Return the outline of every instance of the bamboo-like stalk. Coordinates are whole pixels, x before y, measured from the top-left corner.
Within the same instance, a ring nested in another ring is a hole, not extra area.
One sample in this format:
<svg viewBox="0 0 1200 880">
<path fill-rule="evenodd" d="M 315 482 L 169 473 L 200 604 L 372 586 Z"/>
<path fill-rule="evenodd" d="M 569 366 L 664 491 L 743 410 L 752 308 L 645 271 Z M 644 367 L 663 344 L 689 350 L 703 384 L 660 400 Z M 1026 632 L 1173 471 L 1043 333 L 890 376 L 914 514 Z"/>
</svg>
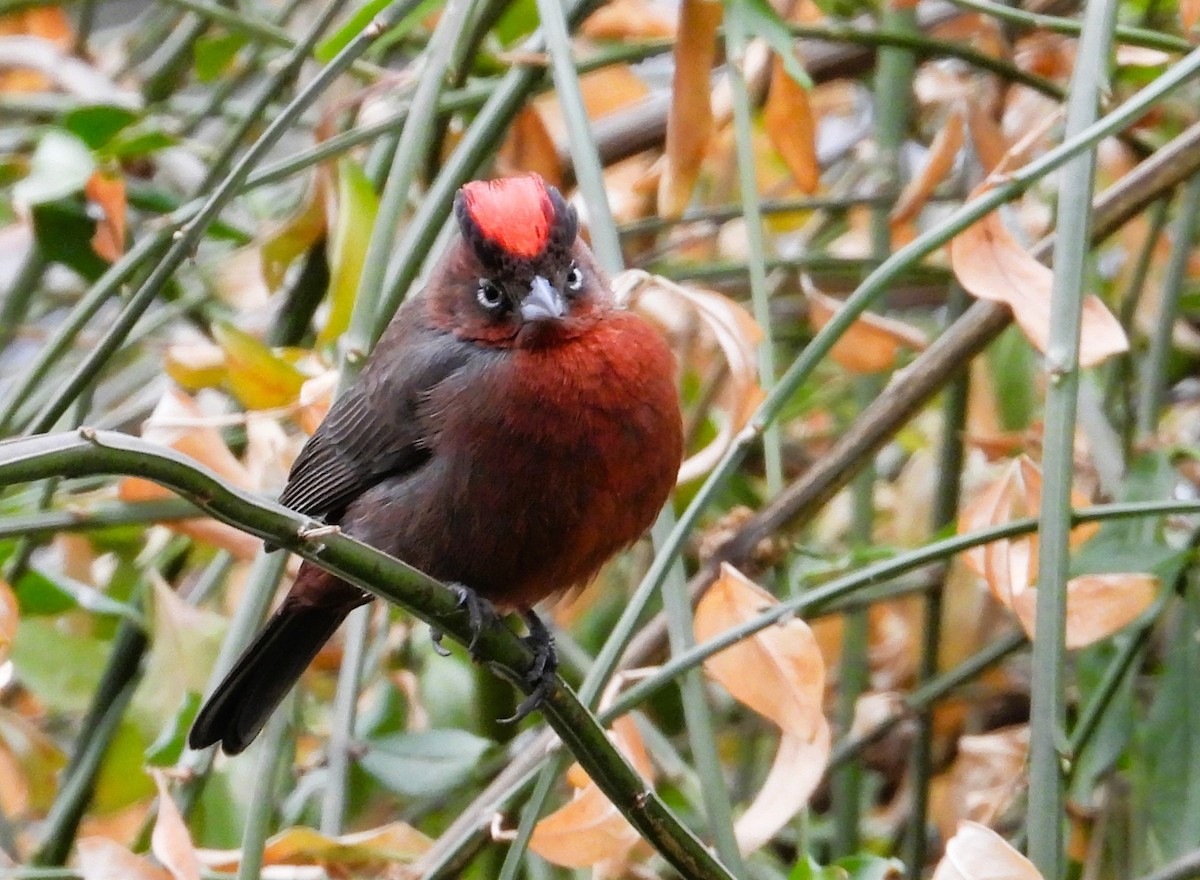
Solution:
<svg viewBox="0 0 1200 880">
<path fill-rule="evenodd" d="M 289 717 L 292 713 L 293 699 L 289 697 L 268 721 L 257 745 L 258 764 L 253 783 L 241 840 L 237 880 L 261 880 L 265 844 L 268 836 L 275 805 L 274 795 L 279 777 L 281 756 L 287 752 L 283 747 L 289 725 Z"/>
<path fill-rule="evenodd" d="M 769 294 L 766 272 L 766 250 L 763 232 L 763 220 L 755 168 L 750 97 L 745 77 L 744 68 L 748 40 L 745 22 L 739 8 L 733 5 L 725 16 L 726 76 L 730 89 L 739 195 L 743 211 L 748 255 L 748 270 L 752 312 L 763 333 L 763 338 L 757 349 L 759 381 L 763 389 L 768 392 L 775 386 L 777 374 L 769 308 Z M 782 434 L 779 426 L 773 422 L 764 427 L 761 438 L 763 450 L 766 491 L 771 496 L 778 494 L 783 485 L 782 450 Z"/>
<path fill-rule="evenodd" d="M 956 6 L 985 14 L 1025 29 L 1046 31 L 1072 36 L 1080 35 L 1086 24 L 1074 19 L 1032 12 L 988 0 L 949 0 Z M 1186 40 L 1174 35 L 1152 30 L 1121 25 L 1116 25 L 1112 30 L 1114 38 L 1121 43 L 1176 53 L 1187 53 L 1193 48 Z"/>
<path fill-rule="evenodd" d="M 178 268 L 195 250 L 209 225 L 236 194 L 254 167 L 278 141 L 296 120 L 373 40 L 377 29 L 368 28 L 345 47 L 278 114 L 207 199 L 202 208 L 171 236 L 172 243 L 150 274 L 131 297 L 111 326 L 37 417 L 30 429 L 31 434 L 50 430 L 81 389 L 97 375 Z M 282 89 L 291 82 L 315 45 L 341 8 L 345 0 L 334 0 L 325 6 L 304 37 L 270 79 L 272 90 Z M 406 5 L 402 2 L 389 8 L 390 15 Z"/>
<path fill-rule="evenodd" d="M 481 656 L 487 657 L 492 668 L 528 693 L 529 687 L 527 672 L 534 658 L 526 645 L 500 623 L 474 636 L 468 617 L 452 591 L 414 568 L 348 536 L 311 529 L 311 520 L 288 509 L 227 485 L 209 469 L 196 465 L 180 454 L 127 435 L 86 430 L 14 440 L 0 444 L 0 483 L 31 481 L 56 476 L 135 473 L 185 495 L 205 511 L 311 561 L 334 574 L 404 608 L 464 644 L 474 641 Z M 541 712 L 611 802 L 676 869 L 699 880 L 732 877 L 701 844 L 611 744 L 602 727 L 561 680 L 554 681 L 546 695 Z"/>
<path fill-rule="evenodd" d="M 1049 337 L 1045 358 L 1048 383 L 1046 402 L 1038 555 L 1038 591 L 1032 665 L 1029 803 L 1026 820 L 1030 858 L 1047 880 L 1059 880 L 1064 874 L 1063 852 L 1064 794 L 1061 747 L 1065 740 L 1066 585 L 1069 575 L 1069 534 L 1079 372 L 1079 349 L 1095 168 L 1094 149 L 1071 160 L 1063 169 L 1057 222 Z M 1117 3 L 1113 0 L 1100 0 L 1088 5 L 1067 107 L 1066 137 L 1093 127 L 1107 75 Z"/>
<path fill-rule="evenodd" d="M 1200 175 L 1195 175 L 1185 188 L 1181 196 L 1178 213 L 1174 227 L 1172 248 L 1166 266 L 1160 292 L 1159 304 L 1149 348 L 1143 366 L 1137 412 L 1137 432 L 1142 439 L 1148 439 L 1154 432 L 1167 390 L 1168 374 L 1168 360 L 1172 346 L 1173 331 L 1179 311 L 1179 301 L 1183 290 L 1197 222 L 1200 217 Z"/>
</svg>

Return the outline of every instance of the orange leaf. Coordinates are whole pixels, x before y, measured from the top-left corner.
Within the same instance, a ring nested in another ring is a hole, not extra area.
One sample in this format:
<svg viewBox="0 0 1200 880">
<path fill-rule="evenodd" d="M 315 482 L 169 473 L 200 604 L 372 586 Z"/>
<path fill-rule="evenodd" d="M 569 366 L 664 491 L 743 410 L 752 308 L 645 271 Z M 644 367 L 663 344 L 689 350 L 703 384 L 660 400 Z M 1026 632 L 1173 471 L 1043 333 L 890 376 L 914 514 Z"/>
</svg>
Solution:
<svg viewBox="0 0 1200 880">
<path fill-rule="evenodd" d="M 85 185 L 84 192 L 90 204 L 98 210 L 99 215 L 96 219 L 96 228 L 90 244 L 98 255 L 109 262 L 115 262 L 124 253 L 126 236 L 126 193 L 124 179 L 118 174 L 111 175 L 97 171 L 92 174 Z"/>
<path fill-rule="evenodd" d="M 820 170 L 815 141 L 816 123 L 809 99 L 808 91 L 787 73 L 781 60 L 775 57 L 769 92 L 764 108 L 763 119 L 765 131 L 787 165 L 798 186 L 803 192 L 811 194 L 817 190 L 820 180 Z"/>
<path fill-rule="evenodd" d="M 302 826 L 288 828 L 271 837 L 267 842 L 263 855 L 263 865 L 307 865 L 311 864 L 366 865 L 381 865 L 392 862 L 409 863 L 429 849 L 431 841 L 424 835 L 404 822 L 395 822 L 374 829 L 332 837 Z M 211 871 L 236 873 L 241 860 L 241 850 L 201 850 L 196 852 L 199 862 Z"/>
<path fill-rule="evenodd" d="M 584 782 L 573 799 L 567 804 L 538 822 L 529 843 L 530 849 L 552 863 L 566 867 L 583 868 L 595 865 L 611 872 L 623 863 L 640 840 L 640 836 L 597 786 L 575 766 L 567 776 L 576 784 Z M 629 758 L 643 778 L 649 780 L 651 767 L 634 720 L 631 716 L 623 716 L 614 722 L 611 736 L 618 749 Z"/>
<path fill-rule="evenodd" d="M 995 832 L 983 825 L 965 820 L 959 826 L 956 834 L 947 842 L 944 856 L 935 870 L 932 880 L 1044 880 L 1033 864 Z"/>
<path fill-rule="evenodd" d="M 905 323 L 870 313 L 862 313 L 838 340 L 830 351 L 830 355 L 838 364 L 854 373 L 875 373 L 894 368 L 901 349 L 922 350 L 928 345 L 924 334 Z M 808 300 L 810 322 L 817 331 L 823 328 L 842 307 L 841 301 L 823 294 L 805 283 L 805 294 Z"/>
<path fill-rule="evenodd" d="M 969 100 L 968 107 L 967 126 L 975 153 L 984 171 L 989 174 L 1003 162 L 1010 148 L 1000 126 L 993 116 L 989 107 L 982 100 Z"/>
<path fill-rule="evenodd" d="M 1179 7 L 1181 23 L 1184 35 L 1190 37 L 1198 22 L 1200 22 L 1200 0 L 1180 0 Z"/>
<path fill-rule="evenodd" d="M 711 74 L 716 52 L 716 36 L 722 15 L 722 4 L 713 0 L 683 0 L 680 6 L 678 35 L 674 50 L 674 68 L 671 105 L 668 114 L 665 154 L 665 168 L 659 184 L 659 212 L 666 217 L 680 217 L 689 201 L 711 138 L 713 125 Z"/>
<path fill-rule="evenodd" d="M 662 39 L 672 37 L 675 32 L 674 24 L 653 5 L 643 0 L 610 0 L 586 18 L 580 29 L 581 35 L 592 40 L 615 40 Z"/>
<path fill-rule="evenodd" d="M 151 838 L 151 847 L 155 856 L 167 869 L 175 880 L 200 880 L 200 865 L 188 830 L 171 795 L 165 774 L 160 770 L 154 770 L 153 775 L 158 790 L 159 802 L 158 812 Z"/>
<path fill-rule="evenodd" d="M 780 745 L 764 786 L 734 828 L 741 849 L 749 853 L 771 839 L 807 802 L 820 781 L 830 753 L 830 729 L 822 709 L 826 668 L 817 642 L 806 622 L 793 618 L 759 632 L 728 647 L 704 661 L 704 670 L 737 700 L 775 723 L 782 731 Z M 728 564 L 723 564 L 717 582 L 707 591 L 696 609 L 694 629 L 697 642 L 707 642 L 729 629 L 758 616 L 766 608 L 778 604 L 775 598 Z"/>
<path fill-rule="evenodd" d="M 953 168 L 963 143 L 964 131 L 963 117 L 959 112 L 953 112 L 930 144 L 927 160 L 921 170 L 905 187 L 899 196 L 889 218 L 890 223 L 894 228 L 916 218 L 937 186 Z"/>
<path fill-rule="evenodd" d="M 950 247 L 951 265 L 956 276 L 966 289 L 975 296 L 1009 305 L 1016 321 L 1030 342 L 1043 354 L 1047 350 L 1050 326 L 1052 271 L 1032 257 L 1005 228 L 998 211 L 993 211 L 953 239 Z M 1091 367 L 1113 355 L 1128 350 L 1128 341 L 1120 324 L 1100 299 L 1092 294 L 1084 299 L 1079 357 L 1080 366 Z M 973 199 L 986 191 L 986 185 L 973 193 Z"/>
<path fill-rule="evenodd" d="M 17 628 L 19 619 L 19 609 L 14 593 L 8 583 L 0 578 L 0 663 L 4 662 L 8 657 Z"/>
<path fill-rule="evenodd" d="M 982 734 L 964 735 L 957 740 L 957 754 L 948 772 L 938 780 L 944 787 L 944 795 L 932 807 L 932 816 L 944 838 L 949 839 L 961 821 L 970 820 L 985 822 L 1003 814 L 1022 795 L 1028 757 L 1030 730 L 1028 724 L 1009 726 Z"/>
<path fill-rule="evenodd" d="M 1083 575 L 1072 579 L 1066 584 L 1067 596 L 1066 644 L 1067 649 L 1077 649 L 1107 638 L 1131 623 L 1143 614 L 1153 603 L 1158 592 L 1158 578 L 1144 573 L 1110 573 Z M 1032 638 L 1035 632 L 1037 592 L 1036 586 L 1015 597 L 1012 606 L 1028 635 Z"/>
<path fill-rule="evenodd" d="M 70 51 L 74 38 L 70 22 L 65 9 L 57 5 L 43 5 L 0 15 L 0 36 L 23 36 L 36 37 L 47 41 L 64 52 Z M 27 68 L 15 67 L 10 69 L 0 70 L 0 93 L 39 92 L 51 88 L 52 84 L 50 77 L 38 70 Z"/>
</svg>

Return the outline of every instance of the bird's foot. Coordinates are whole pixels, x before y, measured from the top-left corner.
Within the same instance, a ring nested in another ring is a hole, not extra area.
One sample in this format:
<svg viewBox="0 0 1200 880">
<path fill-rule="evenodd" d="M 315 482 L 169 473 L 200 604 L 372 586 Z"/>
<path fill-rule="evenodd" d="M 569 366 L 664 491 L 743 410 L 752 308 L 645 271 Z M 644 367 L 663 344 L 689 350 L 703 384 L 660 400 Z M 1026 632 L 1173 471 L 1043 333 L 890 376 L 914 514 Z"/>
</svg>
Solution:
<svg viewBox="0 0 1200 880">
<path fill-rule="evenodd" d="M 533 653 L 534 659 L 526 675 L 526 682 L 531 689 L 528 695 L 519 705 L 511 718 L 505 719 L 506 723 L 517 723 L 541 706 L 551 691 L 555 680 L 558 663 L 553 636 L 542 620 L 530 609 L 521 614 L 529 629 L 529 635 L 523 640 Z"/>
<path fill-rule="evenodd" d="M 472 660 L 479 662 L 475 651 L 481 632 L 500 618 L 491 602 L 466 586 L 456 583 L 446 584 L 457 597 L 457 607 L 467 609 L 471 638 L 467 646 L 468 653 Z M 441 644 L 444 633 L 435 628 L 431 633 L 435 651 L 442 656 L 448 656 L 451 652 Z"/>
</svg>

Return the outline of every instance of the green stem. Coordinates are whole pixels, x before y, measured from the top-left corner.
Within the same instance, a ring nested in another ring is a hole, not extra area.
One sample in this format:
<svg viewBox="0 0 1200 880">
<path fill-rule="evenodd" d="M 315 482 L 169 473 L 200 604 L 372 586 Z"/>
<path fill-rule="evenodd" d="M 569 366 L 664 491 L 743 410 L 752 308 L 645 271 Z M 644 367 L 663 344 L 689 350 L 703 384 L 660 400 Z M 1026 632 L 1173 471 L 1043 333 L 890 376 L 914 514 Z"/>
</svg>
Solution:
<svg viewBox="0 0 1200 880">
<path fill-rule="evenodd" d="M 986 14 L 1029 30 L 1040 30 L 1072 36 L 1081 35 L 1086 25 L 1078 20 L 1030 12 L 988 0 L 950 0 L 955 6 Z M 1117 25 L 1110 30 L 1118 43 L 1146 47 L 1174 53 L 1186 53 L 1192 50 L 1191 44 L 1179 37 L 1153 30 Z"/>
<path fill-rule="evenodd" d="M 36 241 L 32 241 L 16 275 L 7 289 L 0 298 L 0 348 L 5 347 L 14 338 L 26 316 L 37 292 L 48 263 Z"/>
<path fill-rule="evenodd" d="M 1141 375 L 1141 390 L 1137 412 L 1137 430 L 1142 439 L 1149 439 L 1154 433 L 1166 393 L 1169 372 L 1168 365 L 1174 329 L 1179 310 L 1179 303 L 1185 284 L 1187 269 L 1197 221 L 1200 216 L 1200 175 L 1196 175 L 1189 182 L 1182 194 L 1173 234 L 1174 239 L 1161 286 L 1158 312 L 1155 318 L 1154 330 Z"/>
<path fill-rule="evenodd" d="M 1030 858 L 1047 880 L 1059 880 L 1063 875 L 1064 790 L 1062 768 L 1065 731 L 1066 586 L 1069 575 L 1069 531 L 1079 377 L 1080 328 L 1090 239 L 1089 231 L 1095 168 L 1094 149 L 1075 158 L 1063 169 L 1057 225 L 1049 335 L 1045 359 L 1049 383 L 1046 396 L 1042 494 L 1040 501 L 1038 584 L 1031 695 L 1030 787 L 1027 826 Z M 1068 102 L 1066 124 L 1067 139 L 1095 126 L 1101 92 L 1105 88 L 1116 7 L 1116 0 L 1099 0 L 1088 5 Z"/>
<path fill-rule="evenodd" d="M 742 14 L 736 11 L 740 7 L 731 7 L 726 15 L 725 49 L 729 60 L 726 69 L 730 89 L 740 198 L 744 213 L 752 310 L 755 320 L 763 331 L 763 338 L 757 349 L 759 381 L 763 389 L 768 392 L 775 386 L 777 374 L 769 308 L 769 295 L 766 273 L 766 251 L 763 233 L 763 223 L 755 166 L 750 97 L 743 69 L 748 39 Z M 773 422 L 763 428 L 762 436 L 766 490 L 769 496 L 777 495 L 783 486 L 782 449 L 781 427 Z"/>
<path fill-rule="evenodd" d="M 272 121 L 258 139 L 241 158 L 196 214 L 173 234 L 171 245 L 149 276 L 129 300 L 110 328 L 67 380 L 63 387 L 39 414 L 28 433 L 37 433 L 49 430 L 83 387 L 97 376 L 129 332 L 179 267 L 194 253 L 207 227 L 238 192 L 253 168 L 284 134 L 305 109 L 309 107 L 355 58 L 367 48 L 376 32 L 369 28 L 348 44 Z M 314 46 L 338 12 L 345 0 L 334 0 L 325 6 L 301 42 L 271 78 L 267 87 L 279 88 L 293 80 Z"/>
<path fill-rule="evenodd" d="M 258 745 L 258 765 L 254 780 L 241 841 L 241 856 L 237 873 L 238 880 L 259 880 L 262 872 L 264 849 L 274 811 L 276 790 L 284 747 L 293 701 L 287 698 L 280 709 L 276 711 L 267 723 Z"/>
<path fill-rule="evenodd" d="M 399 605 L 464 644 L 473 642 L 492 668 L 526 693 L 530 690 L 528 671 L 534 658 L 525 643 L 500 623 L 474 635 L 468 616 L 451 590 L 415 569 L 348 536 L 310 530 L 310 520 L 288 509 L 227 485 L 213 473 L 175 452 L 120 433 L 85 430 L 75 433 L 39 436 L 0 443 L 0 483 L 23 482 L 55 476 L 88 476 L 98 474 L 138 474 L 190 498 L 202 509 L 242 530 L 297 553 L 335 575 Z M 544 701 L 543 714 L 595 783 L 639 832 L 682 874 L 704 880 L 731 876 L 616 750 L 597 721 L 560 679 L 554 680 Z"/>
<path fill-rule="evenodd" d="M 320 829 L 325 835 L 336 836 L 343 832 L 348 795 L 349 775 L 352 759 L 357 704 L 364 667 L 366 643 L 370 632 L 371 606 L 364 606 L 354 610 L 347 619 L 345 630 L 345 647 L 340 666 L 334 702 L 333 719 L 327 750 L 328 757 L 325 786 L 321 812 Z"/>
</svg>

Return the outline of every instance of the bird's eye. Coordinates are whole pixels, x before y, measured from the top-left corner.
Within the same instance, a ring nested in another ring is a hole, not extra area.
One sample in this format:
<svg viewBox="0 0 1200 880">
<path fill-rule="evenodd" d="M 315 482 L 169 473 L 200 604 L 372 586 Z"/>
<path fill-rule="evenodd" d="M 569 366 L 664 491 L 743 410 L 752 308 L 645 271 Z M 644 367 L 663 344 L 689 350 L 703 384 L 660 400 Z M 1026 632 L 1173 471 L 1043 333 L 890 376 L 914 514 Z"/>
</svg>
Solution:
<svg viewBox="0 0 1200 880">
<path fill-rule="evenodd" d="M 566 287 L 569 291 L 577 292 L 583 287 L 583 274 L 580 268 L 576 265 L 572 265 L 566 279 Z"/>
<path fill-rule="evenodd" d="M 504 303 L 504 298 L 503 293 L 498 286 L 489 280 L 485 279 L 480 279 L 476 295 L 477 300 L 481 306 L 489 310 L 498 310 Z"/>
</svg>

